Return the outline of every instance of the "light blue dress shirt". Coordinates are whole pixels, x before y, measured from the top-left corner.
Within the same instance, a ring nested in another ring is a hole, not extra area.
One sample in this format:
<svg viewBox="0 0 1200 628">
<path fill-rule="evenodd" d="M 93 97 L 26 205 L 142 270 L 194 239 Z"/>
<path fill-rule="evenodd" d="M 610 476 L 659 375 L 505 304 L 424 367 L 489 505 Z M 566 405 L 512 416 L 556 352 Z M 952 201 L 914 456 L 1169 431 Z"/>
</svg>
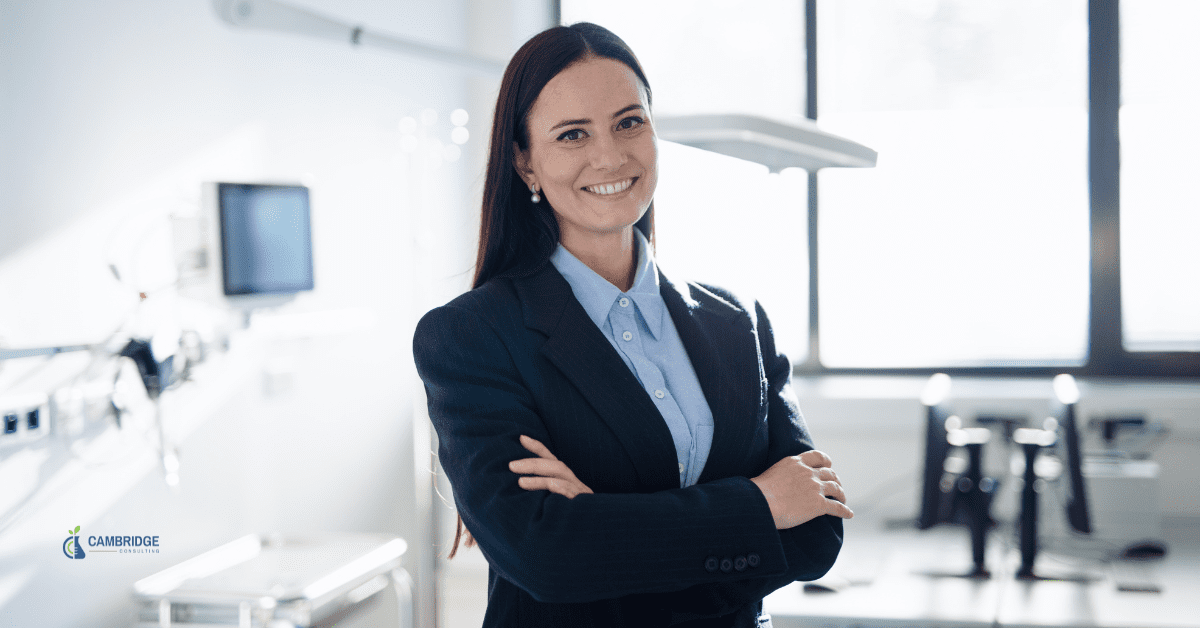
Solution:
<svg viewBox="0 0 1200 628">
<path fill-rule="evenodd" d="M 587 314 L 602 332 L 645 389 L 665 420 L 675 444 L 682 487 L 694 485 L 700 476 L 710 451 L 713 437 L 713 417 L 692 365 L 660 293 L 657 269 L 647 239 L 635 228 L 637 269 L 632 287 L 626 292 L 621 291 L 575 257 L 560 244 L 549 260 L 567 281 Z"/>
</svg>

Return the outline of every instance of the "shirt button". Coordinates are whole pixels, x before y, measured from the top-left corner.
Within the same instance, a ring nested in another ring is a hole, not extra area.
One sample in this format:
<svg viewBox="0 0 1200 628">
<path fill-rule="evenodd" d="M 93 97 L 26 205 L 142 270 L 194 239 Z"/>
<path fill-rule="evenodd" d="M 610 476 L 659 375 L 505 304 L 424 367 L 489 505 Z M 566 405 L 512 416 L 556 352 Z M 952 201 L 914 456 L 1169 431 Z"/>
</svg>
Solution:
<svg viewBox="0 0 1200 628">
<path fill-rule="evenodd" d="M 618 303 L 622 307 L 628 307 L 630 300 L 626 297 L 621 297 Z"/>
<path fill-rule="evenodd" d="M 631 332 L 630 331 L 627 331 L 623 332 L 622 337 L 625 341 L 629 341 L 631 340 L 633 336 Z"/>
<path fill-rule="evenodd" d="M 759 566 L 760 562 L 760 556 L 755 553 L 751 553 L 746 556 L 747 562 L 748 565 L 753 568 Z"/>
<path fill-rule="evenodd" d="M 663 390 L 659 389 L 654 391 L 654 394 L 656 398 L 661 399 L 665 397 L 665 394 Z"/>
<path fill-rule="evenodd" d="M 705 563 L 705 567 L 706 571 L 711 572 L 716 572 L 719 568 L 719 560 L 715 556 L 711 556 L 706 559 Z"/>
<path fill-rule="evenodd" d="M 678 465 L 679 469 L 679 472 L 682 473 L 684 472 L 684 465 L 683 463 L 679 463 Z"/>
<path fill-rule="evenodd" d="M 723 558 L 720 563 L 720 571 L 727 573 L 733 571 L 733 561 L 728 558 Z"/>
<path fill-rule="evenodd" d="M 739 572 L 743 571 L 747 568 L 748 562 L 746 556 L 737 556 L 734 560 L 734 569 Z"/>
</svg>

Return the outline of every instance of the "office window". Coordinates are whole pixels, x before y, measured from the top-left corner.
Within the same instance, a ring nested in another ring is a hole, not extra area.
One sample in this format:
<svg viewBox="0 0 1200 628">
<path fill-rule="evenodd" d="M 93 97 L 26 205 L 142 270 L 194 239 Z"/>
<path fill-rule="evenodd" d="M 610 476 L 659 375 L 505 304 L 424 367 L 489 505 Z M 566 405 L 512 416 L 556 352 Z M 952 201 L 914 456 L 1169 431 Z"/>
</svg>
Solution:
<svg viewBox="0 0 1200 628">
<path fill-rule="evenodd" d="M 1193 78 L 1200 61 L 1200 45 L 1192 38 L 1200 13 L 1200 4 L 1189 0 L 1141 0 L 1121 2 L 1121 90 L 1120 129 L 1121 155 L 1120 200 L 1123 330 L 1124 347 L 1129 351 L 1200 351 L 1200 257 L 1195 250 L 1200 239 L 1200 214 L 1194 182 L 1200 167 L 1196 146 L 1200 138 L 1200 123 L 1196 113 L 1200 103 L 1200 83 Z"/>
<path fill-rule="evenodd" d="M 654 91 L 654 109 L 661 115 L 701 113 L 749 113 L 785 117 L 803 116 L 805 100 L 804 4 L 795 0 L 756 0 L 752 3 L 727 0 L 561 0 L 562 23 L 589 21 L 608 28 L 628 43 L 640 60 Z"/>
<path fill-rule="evenodd" d="M 777 345 L 794 364 L 804 361 L 808 352 L 807 229 L 807 174 L 802 169 L 787 169 L 778 174 L 769 174 L 764 166 L 668 142 L 660 142 L 660 179 L 655 201 L 658 258 L 666 275 L 674 281 L 680 279 L 695 280 L 735 290 L 741 296 L 749 295 L 761 302 L 774 328 Z"/>
<path fill-rule="evenodd" d="M 1048 2 L 1033 0 L 860 0 L 848 2 L 818 1 L 819 124 L 828 131 L 865 143 L 880 153 L 874 170 L 823 169 L 819 176 L 820 361 L 827 367 L 864 368 L 1081 364 L 1087 352 L 1089 245 L 1089 203 L 1087 178 L 1087 7 L 1083 0 Z"/>
<path fill-rule="evenodd" d="M 763 166 L 666 142 L 660 142 L 660 178 L 655 204 L 659 260 L 667 277 L 713 283 L 759 299 L 772 319 L 779 346 L 794 363 L 805 360 L 808 348 L 807 175 L 795 168 L 771 175 Z M 562 0 L 562 23 L 589 21 L 609 28 L 629 44 L 643 65 L 654 92 L 654 113 L 657 117 L 697 113 L 750 113 L 785 119 L 803 117 L 805 99 L 804 4 L 793 0 L 766 0 L 749 3 L 715 0 L 678 0 L 647 2 L 636 0 Z"/>
</svg>

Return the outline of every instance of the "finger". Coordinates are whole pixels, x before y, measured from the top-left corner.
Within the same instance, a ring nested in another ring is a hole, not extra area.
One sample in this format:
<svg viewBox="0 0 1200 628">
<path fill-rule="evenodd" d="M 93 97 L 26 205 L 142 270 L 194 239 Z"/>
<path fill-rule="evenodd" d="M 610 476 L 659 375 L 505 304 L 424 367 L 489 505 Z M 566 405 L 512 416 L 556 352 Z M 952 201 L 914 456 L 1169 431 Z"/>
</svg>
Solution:
<svg viewBox="0 0 1200 628">
<path fill-rule="evenodd" d="M 523 489 L 531 491 L 544 490 L 549 490 L 549 484 L 550 478 L 535 476 L 523 476 L 518 478 L 518 485 Z"/>
<path fill-rule="evenodd" d="M 521 474 L 564 478 L 565 479 L 575 479 L 574 475 L 567 466 L 560 461 L 541 458 L 529 458 L 509 462 L 510 471 Z"/>
<path fill-rule="evenodd" d="M 829 468 L 826 467 L 817 469 L 817 477 L 824 481 L 832 481 L 840 484 L 840 480 L 836 472 Z"/>
<path fill-rule="evenodd" d="M 520 438 L 521 445 L 539 457 L 551 460 L 558 460 L 549 450 L 546 446 L 539 441 L 529 436 L 521 435 Z"/>
<path fill-rule="evenodd" d="M 801 454 L 800 458 L 803 463 L 813 468 L 827 468 L 832 466 L 832 459 L 826 454 L 818 450 L 810 450 Z"/>
<path fill-rule="evenodd" d="M 556 475 L 554 474 L 536 474 L 524 475 L 518 478 L 518 483 L 523 489 L 527 485 L 520 480 L 535 478 L 545 480 L 548 489 L 570 497 L 583 493 L 588 494 L 594 493 L 588 486 L 578 479 L 567 469 L 565 474 Z M 554 490 L 554 486 L 561 486 L 564 490 L 560 491 Z M 540 487 L 542 483 L 537 481 L 536 485 Z"/>
<path fill-rule="evenodd" d="M 845 519 L 853 518 L 854 514 L 851 509 L 841 502 L 830 499 L 825 499 L 826 510 L 826 514 Z"/>
<path fill-rule="evenodd" d="M 825 482 L 823 485 L 823 493 L 826 498 L 835 500 L 844 504 L 846 501 L 846 495 L 843 488 L 838 484 L 834 482 Z"/>
<path fill-rule="evenodd" d="M 541 477 L 535 476 L 525 476 L 518 479 L 518 483 L 521 488 L 532 491 L 541 490 L 545 490 L 569 498 L 573 498 L 581 492 L 580 487 L 573 483 L 554 478 Z"/>
</svg>

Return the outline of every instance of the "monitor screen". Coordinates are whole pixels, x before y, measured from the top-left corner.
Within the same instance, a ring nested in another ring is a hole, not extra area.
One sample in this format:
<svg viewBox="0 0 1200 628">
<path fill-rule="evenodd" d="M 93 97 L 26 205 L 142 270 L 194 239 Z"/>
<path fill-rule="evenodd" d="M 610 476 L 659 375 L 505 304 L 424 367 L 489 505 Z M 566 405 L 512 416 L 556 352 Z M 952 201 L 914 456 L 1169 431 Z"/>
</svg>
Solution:
<svg viewBox="0 0 1200 628">
<path fill-rule="evenodd" d="M 1072 528 L 1080 533 L 1091 534 L 1090 512 L 1088 507 L 1087 492 L 1082 471 L 1082 455 L 1076 417 L 1076 405 L 1080 398 L 1080 391 L 1074 378 L 1067 374 L 1060 374 L 1053 379 L 1053 387 L 1058 403 L 1057 422 L 1063 436 L 1060 440 L 1066 461 L 1065 502 L 1067 518 Z"/>
<path fill-rule="evenodd" d="M 1065 450 L 1066 464 L 1065 505 L 1068 522 L 1075 531 L 1084 534 L 1091 534 L 1091 526 L 1085 481 L 1082 470 L 1082 456 L 1076 418 L 1076 408 L 1074 403 L 1062 405 L 1059 414 L 1059 426 L 1064 436 L 1062 444 Z"/>
<path fill-rule="evenodd" d="M 946 421 L 950 416 L 945 407 L 938 405 L 927 406 L 924 465 L 921 487 L 920 501 L 916 524 L 919 529 L 927 529 L 939 524 L 951 522 L 952 515 L 953 494 L 943 486 L 946 460 L 951 449 L 947 439 Z"/>
<path fill-rule="evenodd" d="M 302 186 L 220 183 L 218 189 L 219 222 L 223 276 L 224 295 L 288 294 L 313 289 L 314 281 L 308 188 Z"/>
</svg>

